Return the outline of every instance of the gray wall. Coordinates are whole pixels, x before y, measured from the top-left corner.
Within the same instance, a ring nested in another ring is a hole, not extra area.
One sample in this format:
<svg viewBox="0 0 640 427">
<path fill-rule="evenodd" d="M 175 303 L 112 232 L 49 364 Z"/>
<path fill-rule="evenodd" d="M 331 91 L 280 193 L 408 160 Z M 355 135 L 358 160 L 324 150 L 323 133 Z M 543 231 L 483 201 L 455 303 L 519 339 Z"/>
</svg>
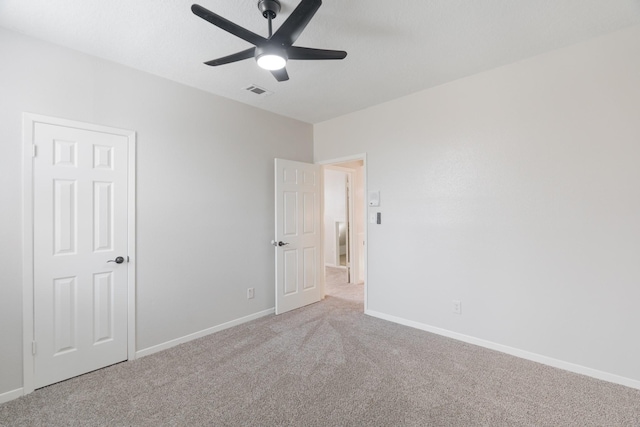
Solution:
<svg viewBox="0 0 640 427">
<path fill-rule="evenodd" d="M 22 249 L 21 176 L 22 112 L 29 112 L 134 130 L 137 134 L 137 351 L 248 315 L 274 307 L 274 273 L 273 250 L 269 243 L 273 236 L 273 158 L 278 157 L 301 161 L 312 161 L 312 126 L 199 91 L 170 81 L 0 29 L 0 148 L 0 282 L 0 394 L 22 387 L 22 291 L 21 258 Z M 246 300 L 247 287 L 255 287 L 255 300 Z"/>
<path fill-rule="evenodd" d="M 313 126 L 316 162 L 367 152 L 368 189 L 381 191 L 382 225 L 368 225 L 368 308 L 375 314 L 524 355 L 640 388 L 640 309 L 640 41 L 640 27 L 636 27 L 448 84 Z M 462 300 L 462 315 L 453 314 L 452 300 Z"/>
</svg>

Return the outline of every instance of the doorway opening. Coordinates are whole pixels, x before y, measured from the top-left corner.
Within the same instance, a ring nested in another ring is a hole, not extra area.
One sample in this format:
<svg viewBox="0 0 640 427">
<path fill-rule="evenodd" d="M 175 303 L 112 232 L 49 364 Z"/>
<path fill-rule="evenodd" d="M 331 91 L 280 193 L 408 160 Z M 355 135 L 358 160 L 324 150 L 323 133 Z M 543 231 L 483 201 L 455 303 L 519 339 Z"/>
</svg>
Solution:
<svg viewBox="0 0 640 427">
<path fill-rule="evenodd" d="M 334 296 L 347 296 L 351 299 L 358 298 L 366 304 L 365 292 L 366 260 L 365 238 L 366 234 L 365 179 L 365 161 L 363 156 L 351 159 L 329 162 L 323 165 L 324 191 L 323 227 L 324 231 L 323 235 L 325 288 L 325 295 Z"/>
</svg>

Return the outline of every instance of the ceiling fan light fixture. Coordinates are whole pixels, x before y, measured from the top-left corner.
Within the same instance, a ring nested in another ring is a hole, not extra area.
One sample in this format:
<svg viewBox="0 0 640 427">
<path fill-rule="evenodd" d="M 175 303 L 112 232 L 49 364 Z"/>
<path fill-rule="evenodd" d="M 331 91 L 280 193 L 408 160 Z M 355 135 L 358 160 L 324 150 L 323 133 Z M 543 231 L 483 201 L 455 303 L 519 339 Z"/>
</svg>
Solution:
<svg viewBox="0 0 640 427">
<path fill-rule="evenodd" d="M 281 69 L 285 67 L 287 61 L 286 56 L 276 52 L 265 52 L 256 56 L 257 65 L 262 68 L 268 70 L 277 70 Z"/>
<path fill-rule="evenodd" d="M 272 27 L 272 21 L 281 10 L 280 0 L 258 0 L 258 8 L 262 14 L 268 21 L 268 38 L 263 37 L 222 17 L 197 4 L 192 4 L 191 9 L 194 14 L 225 31 L 255 46 L 233 54 L 205 62 L 206 65 L 215 66 L 232 63 L 254 57 L 259 67 L 270 71 L 277 81 L 281 82 L 289 80 L 288 72 L 285 68 L 289 59 L 298 60 L 327 60 L 344 59 L 347 55 L 346 51 L 331 50 L 294 46 L 293 45 L 321 5 L 323 0 L 301 0 L 296 7 L 274 33 Z"/>
</svg>

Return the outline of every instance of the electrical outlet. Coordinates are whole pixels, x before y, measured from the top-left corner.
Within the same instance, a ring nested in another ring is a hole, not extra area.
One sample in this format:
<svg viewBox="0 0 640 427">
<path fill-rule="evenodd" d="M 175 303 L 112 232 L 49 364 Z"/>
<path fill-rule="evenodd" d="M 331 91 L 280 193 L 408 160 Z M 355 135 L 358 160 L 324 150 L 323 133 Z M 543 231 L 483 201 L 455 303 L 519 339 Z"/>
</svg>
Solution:
<svg viewBox="0 0 640 427">
<path fill-rule="evenodd" d="M 247 299 L 253 299 L 254 297 L 254 288 L 248 288 L 247 291 Z"/>
<path fill-rule="evenodd" d="M 460 315 L 461 313 L 461 301 L 457 300 L 453 300 L 453 313 L 456 314 Z"/>
</svg>

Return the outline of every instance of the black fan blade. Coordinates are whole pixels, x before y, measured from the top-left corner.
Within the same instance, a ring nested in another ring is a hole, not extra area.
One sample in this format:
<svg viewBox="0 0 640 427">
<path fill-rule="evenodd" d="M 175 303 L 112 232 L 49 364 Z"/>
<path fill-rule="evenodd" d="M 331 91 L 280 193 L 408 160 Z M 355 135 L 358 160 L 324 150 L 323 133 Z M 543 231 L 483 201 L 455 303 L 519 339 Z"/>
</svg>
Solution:
<svg viewBox="0 0 640 427">
<path fill-rule="evenodd" d="M 240 52 L 216 59 L 205 62 L 206 65 L 217 66 L 234 62 L 254 57 L 255 51 L 255 46 L 246 50 Z"/>
<path fill-rule="evenodd" d="M 267 39 L 244 28 L 220 16 L 197 4 L 193 4 L 191 8 L 192 12 L 196 15 L 216 26 L 244 40 L 257 46 L 257 45 L 265 43 Z"/>
<path fill-rule="evenodd" d="M 271 40 L 288 47 L 292 45 L 295 42 L 321 5 L 323 1 L 319 0 L 303 0 L 296 8 L 270 39 Z"/>
<path fill-rule="evenodd" d="M 288 58 L 294 60 L 336 60 L 343 59 L 347 56 L 347 52 L 343 51 L 318 49 L 293 46 L 287 50 Z"/>
<path fill-rule="evenodd" d="M 285 67 L 281 69 L 277 70 L 273 70 L 271 71 L 272 75 L 276 78 L 276 80 L 280 82 L 289 80 L 289 77 Z"/>
</svg>

